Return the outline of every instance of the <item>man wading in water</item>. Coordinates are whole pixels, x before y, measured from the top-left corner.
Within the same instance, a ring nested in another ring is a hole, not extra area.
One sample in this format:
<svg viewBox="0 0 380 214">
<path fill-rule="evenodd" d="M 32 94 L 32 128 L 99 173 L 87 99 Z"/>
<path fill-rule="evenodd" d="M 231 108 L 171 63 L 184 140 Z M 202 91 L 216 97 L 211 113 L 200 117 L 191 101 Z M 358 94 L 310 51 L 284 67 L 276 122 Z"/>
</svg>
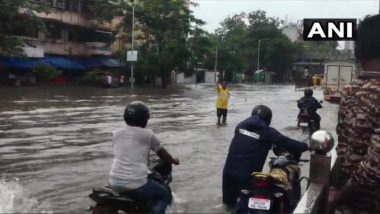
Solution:
<svg viewBox="0 0 380 214">
<path fill-rule="evenodd" d="M 217 86 L 218 96 L 216 101 L 217 115 L 217 125 L 221 125 L 220 120 L 223 115 L 222 121 L 222 125 L 226 125 L 227 114 L 228 110 L 228 103 L 230 96 L 230 91 L 228 90 L 226 82 L 223 81 L 222 84 L 219 84 L 218 82 Z"/>
</svg>

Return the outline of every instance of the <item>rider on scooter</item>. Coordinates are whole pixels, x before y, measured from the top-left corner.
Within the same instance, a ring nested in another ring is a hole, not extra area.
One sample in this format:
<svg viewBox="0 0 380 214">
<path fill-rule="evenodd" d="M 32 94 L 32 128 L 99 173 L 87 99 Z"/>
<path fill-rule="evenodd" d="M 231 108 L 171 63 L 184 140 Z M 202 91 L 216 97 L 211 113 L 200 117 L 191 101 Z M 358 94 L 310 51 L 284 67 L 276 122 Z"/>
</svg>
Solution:
<svg viewBox="0 0 380 214">
<path fill-rule="evenodd" d="M 316 131 L 320 129 L 320 125 L 321 117 L 317 114 L 317 110 L 323 107 L 321 105 L 315 97 L 313 97 L 313 90 L 311 89 L 305 89 L 304 92 L 304 97 L 303 97 L 299 100 L 298 101 L 298 107 L 300 110 L 299 115 L 298 113 L 298 118 L 300 117 L 301 113 L 306 113 L 310 115 L 314 122 L 315 130 Z M 306 110 L 308 112 L 303 112 Z"/>
<path fill-rule="evenodd" d="M 272 112 L 269 107 L 262 105 L 258 105 L 253 108 L 251 117 L 250 117 L 238 124 L 235 130 L 235 134 L 230 146 L 223 173 L 223 202 L 228 208 L 232 209 L 235 207 L 237 198 L 240 192 L 240 190 L 248 188 L 252 172 L 261 172 L 269 151 L 272 147 L 274 145 L 285 149 L 297 157 L 300 157 L 302 153 L 308 150 L 308 144 L 291 139 L 283 135 L 275 129 L 270 126 L 272 116 Z"/>
<path fill-rule="evenodd" d="M 126 126 L 115 131 L 112 137 L 114 157 L 109 178 L 109 183 L 112 188 L 119 192 L 126 192 L 134 199 L 145 202 L 150 201 L 154 202 L 153 213 L 165 213 L 166 208 L 169 203 L 170 193 L 160 183 L 147 179 L 148 173 L 148 160 L 150 151 L 156 152 L 159 157 L 163 160 L 173 164 L 178 165 L 179 163 L 178 159 L 174 159 L 160 144 L 160 142 L 152 130 L 146 128 L 147 123 L 150 116 L 149 109 L 143 102 L 136 101 L 129 104 L 126 108 L 124 114 L 124 118 Z"/>
</svg>

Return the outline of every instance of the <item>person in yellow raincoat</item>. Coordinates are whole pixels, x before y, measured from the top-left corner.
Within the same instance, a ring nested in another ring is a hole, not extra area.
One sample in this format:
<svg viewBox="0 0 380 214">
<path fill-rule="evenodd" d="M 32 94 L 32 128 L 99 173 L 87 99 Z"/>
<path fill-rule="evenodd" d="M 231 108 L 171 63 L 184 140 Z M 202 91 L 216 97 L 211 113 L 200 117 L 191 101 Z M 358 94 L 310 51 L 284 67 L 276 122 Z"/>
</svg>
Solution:
<svg viewBox="0 0 380 214">
<path fill-rule="evenodd" d="M 222 82 L 222 84 L 218 84 L 217 86 L 217 90 L 218 94 L 216 102 L 217 114 L 217 125 L 221 125 L 220 120 L 222 116 L 222 124 L 224 125 L 226 124 L 228 108 L 228 104 L 230 96 L 230 92 L 227 86 L 226 82 Z"/>
<path fill-rule="evenodd" d="M 316 87 L 317 85 L 317 84 L 319 77 L 318 78 L 317 74 L 314 74 L 312 78 L 313 82 L 313 87 Z"/>
</svg>

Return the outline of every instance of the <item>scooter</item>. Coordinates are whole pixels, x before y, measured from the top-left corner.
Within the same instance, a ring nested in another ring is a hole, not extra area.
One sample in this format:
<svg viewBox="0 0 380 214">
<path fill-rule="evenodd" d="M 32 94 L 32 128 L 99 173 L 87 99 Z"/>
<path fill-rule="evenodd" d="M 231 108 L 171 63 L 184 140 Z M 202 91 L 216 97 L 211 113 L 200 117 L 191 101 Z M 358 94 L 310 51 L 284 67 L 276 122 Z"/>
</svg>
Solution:
<svg viewBox="0 0 380 214">
<path fill-rule="evenodd" d="M 102 188 L 94 188 L 89 196 L 92 200 L 96 202 L 95 206 L 90 207 L 91 214 L 116 214 L 120 211 L 127 213 L 150 213 L 153 205 L 151 201 L 138 201 L 132 198 L 129 192 L 119 192 L 107 186 Z M 169 184 L 172 182 L 172 165 L 161 160 L 151 160 L 151 164 L 153 162 L 151 169 L 151 172 L 148 177 L 148 179 L 152 179 L 161 184 L 167 189 L 170 194 L 170 203 L 172 200 L 172 194 L 171 189 Z"/>
<path fill-rule="evenodd" d="M 300 178 L 300 162 L 307 162 L 310 160 L 303 160 L 293 156 L 289 152 L 274 146 L 273 151 L 277 157 L 272 157 L 270 163 L 270 173 L 254 172 L 252 174 L 251 187 L 248 189 L 242 190 L 238 199 L 238 205 L 236 213 L 292 213 L 301 197 L 301 181 L 308 178 L 304 177 Z"/>
</svg>

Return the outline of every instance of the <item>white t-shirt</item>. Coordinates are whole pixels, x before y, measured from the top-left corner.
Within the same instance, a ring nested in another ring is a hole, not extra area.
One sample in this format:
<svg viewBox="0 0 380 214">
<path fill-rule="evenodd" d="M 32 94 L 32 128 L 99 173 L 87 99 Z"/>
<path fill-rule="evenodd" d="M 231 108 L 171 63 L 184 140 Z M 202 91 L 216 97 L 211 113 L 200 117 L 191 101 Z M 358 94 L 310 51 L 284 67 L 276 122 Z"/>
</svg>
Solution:
<svg viewBox="0 0 380 214">
<path fill-rule="evenodd" d="M 127 126 L 113 132 L 113 147 L 114 157 L 110 174 L 109 183 L 113 186 L 122 186 L 131 189 L 136 189 L 147 183 L 147 176 L 149 171 L 148 166 L 148 160 L 150 152 L 151 151 L 157 152 L 160 148 L 160 142 L 154 134 L 152 130 L 149 129 L 125 125 Z"/>
<path fill-rule="evenodd" d="M 111 76 L 107 76 L 107 80 L 108 84 L 111 84 L 112 82 L 112 77 Z"/>
</svg>

